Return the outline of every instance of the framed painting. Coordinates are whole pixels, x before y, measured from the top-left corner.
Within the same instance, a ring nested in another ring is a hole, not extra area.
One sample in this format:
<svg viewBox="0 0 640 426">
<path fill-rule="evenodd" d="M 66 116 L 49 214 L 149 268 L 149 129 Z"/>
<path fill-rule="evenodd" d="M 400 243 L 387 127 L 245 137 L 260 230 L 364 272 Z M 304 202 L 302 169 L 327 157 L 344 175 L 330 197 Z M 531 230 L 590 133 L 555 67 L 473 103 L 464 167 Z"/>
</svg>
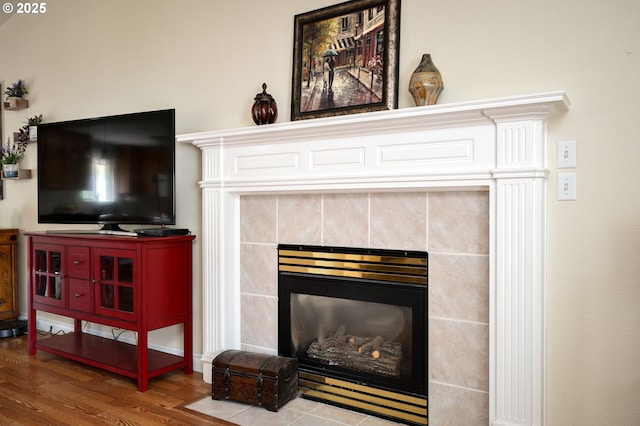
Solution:
<svg viewBox="0 0 640 426">
<path fill-rule="evenodd" d="M 2 103 L 0 99 L 0 144 L 1 146 L 3 142 L 2 123 L 2 113 L 3 101 Z M 0 200 L 4 200 L 4 180 L 0 179 Z M 1 86 L 0 84 L 0 93 L 2 93 Z M 3 172 L 1 171 L 0 171 L 1 174 Z"/>
<path fill-rule="evenodd" d="M 297 120 L 397 108 L 398 96 L 397 88 L 398 76 L 400 0 L 353 0 L 344 3 L 297 15 L 294 20 L 294 39 L 291 120 Z"/>
</svg>

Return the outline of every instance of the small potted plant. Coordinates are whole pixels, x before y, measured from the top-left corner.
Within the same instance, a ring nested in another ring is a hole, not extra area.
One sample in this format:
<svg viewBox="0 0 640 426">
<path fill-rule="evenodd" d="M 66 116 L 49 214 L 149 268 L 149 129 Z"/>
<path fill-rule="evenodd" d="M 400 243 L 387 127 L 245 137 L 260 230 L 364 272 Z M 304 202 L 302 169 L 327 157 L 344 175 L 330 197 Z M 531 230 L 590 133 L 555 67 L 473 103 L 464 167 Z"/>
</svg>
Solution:
<svg viewBox="0 0 640 426">
<path fill-rule="evenodd" d="M 37 126 L 42 123 L 43 119 L 42 114 L 32 117 L 27 119 L 26 126 L 22 127 L 28 132 L 30 142 L 37 141 Z"/>
<path fill-rule="evenodd" d="M 20 139 L 16 142 L 11 142 L 10 138 L 8 138 L 7 143 L 0 147 L 0 163 L 2 163 L 2 171 L 5 178 L 17 178 L 19 169 L 18 164 L 20 160 L 24 157 L 28 141 L 28 137 L 25 141 Z"/>
<path fill-rule="evenodd" d="M 28 94 L 28 90 L 23 80 L 20 79 L 5 90 L 6 99 L 9 105 L 9 108 L 16 108 L 22 103 L 26 103 L 27 101 L 22 99 L 24 95 Z"/>
</svg>

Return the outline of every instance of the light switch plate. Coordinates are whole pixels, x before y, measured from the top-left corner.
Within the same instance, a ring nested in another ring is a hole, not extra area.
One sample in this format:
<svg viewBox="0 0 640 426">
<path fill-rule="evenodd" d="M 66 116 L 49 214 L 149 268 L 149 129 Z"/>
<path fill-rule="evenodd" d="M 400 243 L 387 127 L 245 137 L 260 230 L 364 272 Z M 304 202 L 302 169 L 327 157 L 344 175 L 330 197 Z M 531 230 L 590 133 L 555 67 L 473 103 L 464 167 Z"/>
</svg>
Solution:
<svg viewBox="0 0 640 426">
<path fill-rule="evenodd" d="M 559 141 L 557 148 L 557 168 L 577 168 L 576 147 L 576 140 L 569 140 L 567 141 Z"/>
<path fill-rule="evenodd" d="M 576 172 L 571 172 L 569 173 L 558 173 L 557 194 L 557 199 L 560 201 L 576 201 Z"/>
</svg>

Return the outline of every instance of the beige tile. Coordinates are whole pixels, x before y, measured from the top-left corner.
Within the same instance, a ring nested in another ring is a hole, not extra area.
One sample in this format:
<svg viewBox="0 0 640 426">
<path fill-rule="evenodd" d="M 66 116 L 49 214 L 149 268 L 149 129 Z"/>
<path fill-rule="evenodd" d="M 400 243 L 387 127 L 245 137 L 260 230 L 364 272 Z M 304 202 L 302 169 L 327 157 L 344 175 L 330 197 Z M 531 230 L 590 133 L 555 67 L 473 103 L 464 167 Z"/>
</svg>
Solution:
<svg viewBox="0 0 640 426">
<path fill-rule="evenodd" d="M 323 244 L 331 246 L 364 247 L 369 247 L 369 194 L 326 194 L 323 198 Z"/>
<path fill-rule="evenodd" d="M 426 250 L 426 213 L 427 193 L 381 193 L 379 194 L 371 194 L 371 247 L 378 248 L 416 250 Z"/>
<path fill-rule="evenodd" d="M 278 197 L 278 243 L 288 243 L 318 245 L 321 244 L 321 217 L 322 195 L 282 195 Z"/>
<path fill-rule="evenodd" d="M 489 192 L 434 192 L 429 194 L 429 251 L 436 251 L 483 254 L 489 254 Z"/>
<path fill-rule="evenodd" d="M 186 406 L 186 408 L 218 418 L 227 420 L 232 417 L 248 409 L 250 407 L 245 404 L 223 400 L 214 400 L 210 397 L 206 397 L 202 399 Z"/>
<path fill-rule="evenodd" d="M 310 414 L 314 416 L 324 419 L 341 423 L 341 424 L 356 425 L 362 422 L 368 415 L 326 404 L 322 404 Z"/>
<path fill-rule="evenodd" d="M 370 416 L 368 416 L 363 422 L 358 424 L 358 426 L 387 426 L 396 425 L 400 424 L 400 423 L 393 421 L 387 420 L 382 418 Z"/>
<path fill-rule="evenodd" d="M 255 295 L 241 294 L 241 339 L 243 343 L 269 348 L 277 349 L 277 298 L 273 297 L 259 296 Z"/>
<path fill-rule="evenodd" d="M 277 246 L 270 244 L 254 244 L 242 243 L 240 247 L 241 279 L 241 292 L 262 295 L 277 297 L 278 293 L 277 284 Z"/>
<path fill-rule="evenodd" d="M 346 423 L 325 419 L 321 417 L 317 417 L 312 414 L 310 414 L 303 417 L 299 420 L 292 424 L 291 426 L 357 426 L 357 423 Z"/>
<path fill-rule="evenodd" d="M 487 392 L 469 390 L 435 383 L 429 383 L 429 424 L 440 426 L 466 426 L 489 425 L 489 396 Z"/>
<path fill-rule="evenodd" d="M 489 255 L 464 255 L 436 253 L 429 255 L 429 317 L 440 317 L 489 323 Z"/>
<path fill-rule="evenodd" d="M 290 410 L 280 410 L 277 412 L 271 412 L 262 407 L 255 406 L 227 419 L 232 422 L 241 425 L 258 425 L 281 426 L 286 426 L 291 424 L 302 418 L 305 414 Z"/>
<path fill-rule="evenodd" d="M 431 318 L 429 322 L 429 380 L 485 391 L 488 391 L 489 372 L 488 368 L 489 336 L 489 330 L 488 325 L 466 322 L 435 319 Z"/>
<path fill-rule="evenodd" d="M 260 346 L 253 345 L 245 343 L 241 343 L 240 348 L 240 350 L 257 353 L 269 355 L 277 355 L 277 349 L 267 348 Z"/>
<path fill-rule="evenodd" d="M 268 195 L 263 196 L 244 196 L 240 197 L 240 222 L 240 236 L 241 242 L 266 243 L 276 243 L 276 235 L 277 230 L 276 225 L 276 196 Z"/>
<path fill-rule="evenodd" d="M 320 402 L 314 401 L 300 397 L 293 399 L 286 404 L 283 408 L 283 410 L 293 410 L 307 414 L 311 412 L 316 409 L 322 405 Z"/>
</svg>

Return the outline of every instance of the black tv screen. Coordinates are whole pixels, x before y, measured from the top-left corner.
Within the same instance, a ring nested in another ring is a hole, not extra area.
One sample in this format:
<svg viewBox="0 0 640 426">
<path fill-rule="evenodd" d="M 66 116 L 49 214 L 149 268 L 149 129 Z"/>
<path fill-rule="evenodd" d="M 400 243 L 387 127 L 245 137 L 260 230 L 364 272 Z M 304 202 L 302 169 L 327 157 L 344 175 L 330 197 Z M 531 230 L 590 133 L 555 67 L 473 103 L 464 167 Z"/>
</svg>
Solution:
<svg viewBox="0 0 640 426">
<path fill-rule="evenodd" d="M 103 224 L 105 229 L 119 229 L 118 224 L 163 225 L 175 225 L 175 109 L 162 110 L 43 124 L 38 125 L 38 223 L 84 224 Z"/>
</svg>

